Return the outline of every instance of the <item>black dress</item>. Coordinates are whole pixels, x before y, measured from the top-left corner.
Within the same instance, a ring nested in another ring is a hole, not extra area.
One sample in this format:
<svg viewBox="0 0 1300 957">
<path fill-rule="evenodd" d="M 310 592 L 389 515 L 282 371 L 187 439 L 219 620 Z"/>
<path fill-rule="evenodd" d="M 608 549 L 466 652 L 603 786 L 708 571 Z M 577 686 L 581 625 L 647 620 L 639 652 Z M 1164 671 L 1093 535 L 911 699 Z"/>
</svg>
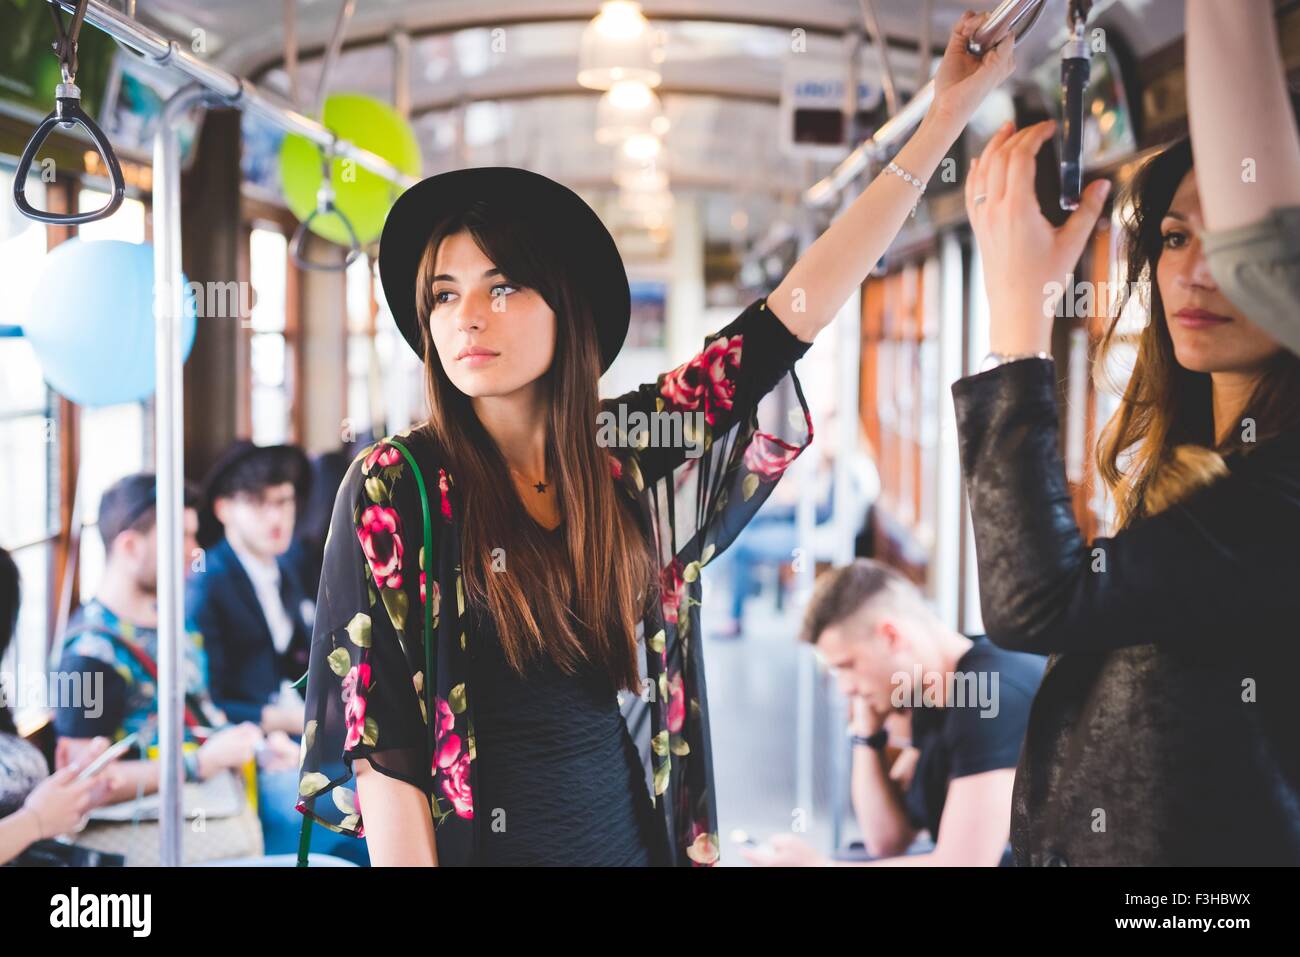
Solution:
<svg viewBox="0 0 1300 957">
<path fill-rule="evenodd" d="M 474 607 L 475 639 L 469 651 L 471 673 L 477 696 L 475 723 L 478 771 L 476 813 L 483 815 L 478 862 L 485 865 L 646 866 L 663 862 L 663 851 L 655 843 L 651 804 L 643 770 L 609 678 L 602 670 L 589 665 L 570 676 L 547 657 L 531 665 L 522 677 L 507 664 L 491 616 Z"/>
</svg>

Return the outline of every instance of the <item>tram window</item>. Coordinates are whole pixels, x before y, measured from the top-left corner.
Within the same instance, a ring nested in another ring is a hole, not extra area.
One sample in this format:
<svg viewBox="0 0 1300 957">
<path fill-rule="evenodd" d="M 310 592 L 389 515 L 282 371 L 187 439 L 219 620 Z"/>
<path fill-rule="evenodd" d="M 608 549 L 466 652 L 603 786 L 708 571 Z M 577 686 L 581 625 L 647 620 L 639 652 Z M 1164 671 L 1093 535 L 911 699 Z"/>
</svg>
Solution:
<svg viewBox="0 0 1300 957">
<path fill-rule="evenodd" d="M 260 445 L 279 444 L 290 440 L 291 380 L 287 373 L 289 351 L 286 332 L 288 251 L 286 237 L 278 230 L 254 227 L 250 240 L 250 277 L 254 292 L 254 302 L 251 312 L 251 330 L 250 354 L 252 374 L 251 409 L 253 441 Z"/>
<path fill-rule="evenodd" d="M 148 437 L 152 431 L 150 403 L 146 401 L 99 408 L 80 408 L 78 461 L 80 502 L 78 508 L 85 525 L 80 542 L 78 572 L 79 593 L 83 598 L 93 595 L 102 572 L 105 552 L 97 531 L 98 506 L 103 491 L 123 476 L 152 467 L 146 456 Z M 147 240 L 147 211 L 144 202 L 128 198 L 114 216 L 78 227 L 78 237 L 87 240 L 116 240 L 139 244 Z M 92 189 L 81 189 L 78 195 L 78 209 L 85 210 L 101 208 L 108 202 L 108 194 Z"/>
<path fill-rule="evenodd" d="M 370 258 L 362 256 L 348 267 L 346 274 L 347 321 L 347 380 L 346 415 L 354 430 L 361 431 L 383 410 L 372 408 L 371 368 L 375 345 L 374 299 L 373 288 L 374 277 Z"/>
<path fill-rule="evenodd" d="M 1113 339 L 1093 379 L 1097 383 L 1095 416 L 1097 435 L 1119 409 L 1122 397 L 1136 363 L 1139 337 L 1149 318 L 1147 298 L 1149 291 L 1140 289 L 1127 297 L 1119 316 Z M 1107 257 L 1106 276 L 1112 296 L 1109 304 L 1114 305 L 1114 295 L 1127 279 L 1127 266 L 1122 256 L 1123 223 L 1133 217 L 1132 205 L 1117 205 L 1112 214 L 1108 240 L 1104 253 Z M 1113 534 L 1114 500 L 1104 482 L 1099 477 L 1094 480 L 1088 504 L 1096 523 L 1096 534 Z M 1109 323 L 1109 318 L 1097 328 L 1096 334 L 1099 338 Z M 1127 453 L 1120 456 L 1121 471 L 1126 470 Z M 1087 452 L 1095 461 L 1095 440 Z"/>
<path fill-rule="evenodd" d="M 22 576 L 23 600 L 15 639 L 0 666 L 5 692 L 16 692 L 20 704 L 31 681 L 39 682 L 45 670 L 45 652 L 48 623 L 49 566 L 52 552 L 54 505 L 50 495 L 57 449 L 53 397 L 45 384 L 31 346 L 22 337 L 0 336 L 0 487 L 6 491 L 0 498 L 0 544 L 10 551 Z M 7 307 L 0 325 L 24 325 L 30 315 L 30 294 L 47 248 L 46 227 L 20 217 L 8 203 L 0 219 L 0 284 L 5 290 Z M 35 176 L 28 178 L 27 195 L 37 207 L 45 207 L 45 185 Z M 13 169 L 0 166 L 0 189 L 6 196 L 12 192 Z M 23 708 L 14 709 L 19 723 L 24 719 Z"/>
<path fill-rule="evenodd" d="M 380 368 L 386 371 L 381 381 L 384 405 L 380 412 L 384 431 L 398 431 L 428 415 L 423 364 L 409 348 L 399 333 L 383 296 L 378 296 L 377 330 L 374 341 Z M 358 423 L 358 429 L 363 428 L 366 423 Z"/>
<path fill-rule="evenodd" d="M 145 458 L 145 436 L 152 428 L 148 406 L 144 403 L 130 403 L 103 408 L 81 410 L 79 479 L 81 500 L 79 510 L 84 523 L 79 550 L 79 590 L 83 600 L 95 594 L 102 572 L 105 556 L 103 545 L 97 529 L 97 518 L 100 500 L 104 491 L 120 478 L 153 467 Z"/>
<path fill-rule="evenodd" d="M 128 197 L 115 214 L 105 219 L 83 224 L 76 229 L 78 237 L 85 240 L 119 240 L 142 244 L 146 239 L 146 206 L 140 201 Z M 110 201 L 110 194 L 92 189 L 80 189 L 78 196 L 78 209 L 84 211 L 102 208 Z"/>
</svg>

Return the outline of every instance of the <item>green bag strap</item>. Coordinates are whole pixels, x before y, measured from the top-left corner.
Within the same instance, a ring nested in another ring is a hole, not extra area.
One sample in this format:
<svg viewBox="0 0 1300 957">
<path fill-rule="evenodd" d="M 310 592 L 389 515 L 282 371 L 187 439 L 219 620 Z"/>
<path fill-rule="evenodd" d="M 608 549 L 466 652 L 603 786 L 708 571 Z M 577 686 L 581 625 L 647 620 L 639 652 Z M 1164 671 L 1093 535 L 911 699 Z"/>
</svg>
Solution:
<svg viewBox="0 0 1300 957">
<path fill-rule="evenodd" d="M 423 632 L 425 653 L 424 693 L 426 712 L 428 754 L 433 755 L 435 741 L 436 717 L 433 701 L 433 677 L 434 656 L 432 603 L 426 599 L 423 603 L 424 609 Z M 406 460 L 415 476 L 421 500 L 425 562 L 434 563 L 431 510 L 426 485 L 421 471 L 414 457 L 407 447 L 393 438 L 383 440 L 398 450 Z M 302 867 L 308 866 L 312 818 L 304 813 L 298 852 L 297 866 Z M 292 685 L 296 690 L 305 687 L 310 669 Z"/>
</svg>

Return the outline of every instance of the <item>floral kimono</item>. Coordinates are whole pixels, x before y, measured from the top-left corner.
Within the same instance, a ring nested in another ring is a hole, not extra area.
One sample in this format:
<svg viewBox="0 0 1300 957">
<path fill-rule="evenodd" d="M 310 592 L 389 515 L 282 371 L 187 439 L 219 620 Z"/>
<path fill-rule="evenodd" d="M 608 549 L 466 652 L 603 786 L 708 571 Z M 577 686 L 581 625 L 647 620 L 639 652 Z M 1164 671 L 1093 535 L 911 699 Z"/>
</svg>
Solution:
<svg viewBox="0 0 1300 957">
<path fill-rule="evenodd" d="M 475 864 L 483 815 L 475 816 L 474 688 L 467 683 L 466 644 L 474 641 L 472 613 L 467 615 L 459 552 L 463 489 L 443 463 L 424 428 L 395 435 L 420 463 L 433 515 L 433 551 L 425 555 L 419 489 L 404 456 L 385 440 L 370 446 L 355 458 L 339 490 L 326 547 L 309 666 L 298 809 L 329 829 L 364 837 L 364 812 L 351 781 L 353 759 L 366 757 L 377 770 L 418 787 L 429 798 L 440 864 Z M 701 569 L 733 541 L 814 434 L 810 415 L 793 365 L 809 349 L 767 308 L 765 298 L 754 301 L 733 322 L 706 338 L 703 352 L 649 384 L 600 404 L 617 437 L 608 443 L 611 478 L 633 501 L 659 558 L 663 603 L 649 609 L 636 630 L 644 693 L 618 695 L 633 741 L 643 728 L 646 786 L 672 862 L 683 866 L 716 864 L 720 855 L 700 625 Z M 653 429 L 636 425 L 660 412 L 681 413 L 685 439 L 664 444 Z M 432 605 L 435 639 L 432 676 L 427 675 L 422 635 L 425 601 Z M 434 714 L 425 714 L 424 681 L 434 681 Z M 430 754 L 428 721 L 435 723 Z"/>
</svg>

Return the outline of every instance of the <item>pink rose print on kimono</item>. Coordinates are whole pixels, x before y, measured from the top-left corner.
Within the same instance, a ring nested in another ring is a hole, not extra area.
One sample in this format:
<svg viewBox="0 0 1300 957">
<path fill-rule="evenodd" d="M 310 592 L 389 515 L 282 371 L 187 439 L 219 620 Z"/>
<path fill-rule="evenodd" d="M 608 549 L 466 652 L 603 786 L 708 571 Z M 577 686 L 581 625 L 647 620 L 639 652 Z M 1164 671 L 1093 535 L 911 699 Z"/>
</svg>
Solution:
<svg viewBox="0 0 1300 957">
<path fill-rule="evenodd" d="M 435 764 L 435 776 L 440 769 L 443 773 L 441 785 L 444 795 L 451 801 L 456 814 L 460 817 L 467 819 L 473 819 L 473 805 L 470 784 L 470 760 L 468 751 L 461 752 L 462 741 L 458 734 L 450 734 L 444 740 L 439 749 Z"/>
<path fill-rule="evenodd" d="M 745 449 L 744 464 L 747 469 L 763 478 L 771 480 L 778 478 L 798 455 L 802 449 L 767 433 L 755 432 L 752 443 Z"/>
<path fill-rule="evenodd" d="M 344 746 L 345 750 L 354 748 L 361 743 L 365 723 L 366 703 L 365 694 L 368 689 L 370 680 L 370 664 L 362 663 L 352 667 L 342 681 L 342 699 L 345 709 L 345 722 L 346 734 Z"/>
<path fill-rule="evenodd" d="M 396 447 L 383 443 L 379 443 L 366 458 L 363 464 L 363 473 L 369 475 L 376 465 L 380 467 L 388 467 L 397 464 L 401 461 L 401 454 Z"/>
<path fill-rule="evenodd" d="M 443 773 L 441 785 L 444 795 L 450 800 L 457 815 L 466 819 L 473 819 L 473 806 L 470 782 L 470 758 L 468 750 L 462 750 L 463 744 L 461 736 L 453 732 L 455 721 L 455 715 L 447 701 L 441 698 L 435 698 L 436 739 L 437 743 L 433 771 L 436 778 L 440 769 Z"/>
<path fill-rule="evenodd" d="M 401 563 L 404 551 L 400 530 L 400 521 L 396 509 L 372 504 L 363 512 L 357 528 L 357 534 L 372 571 L 377 587 L 397 589 L 402 587 Z"/>
<path fill-rule="evenodd" d="M 668 731 L 676 735 L 681 731 L 686 716 L 686 705 L 683 680 L 679 672 L 668 680 L 668 705 L 666 722 Z"/>
<path fill-rule="evenodd" d="M 454 730 L 455 716 L 448 702 L 441 698 L 436 698 L 435 708 L 436 714 L 435 741 L 441 742 Z M 459 738 L 456 737 L 456 749 L 451 754 L 449 760 L 454 760 L 459 750 Z"/>
<path fill-rule="evenodd" d="M 692 823 L 692 841 L 686 852 L 694 866 L 712 866 L 719 860 L 719 850 L 716 834 L 708 831 L 706 822 L 697 821 Z"/>
<path fill-rule="evenodd" d="M 721 336 L 709 343 L 701 353 L 664 376 L 660 389 L 670 411 L 688 411 L 703 410 L 707 424 L 715 425 L 715 409 L 728 410 L 732 408 L 736 387 L 734 372 L 741 364 L 742 334 L 729 337 Z"/>
<path fill-rule="evenodd" d="M 451 800 L 456 813 L 460 818 L 473 819 L 473 805 L 470 784 L 470 759 L 467 751 L 453 764 L 448 768 L 442 786 L 444 794 Z"/>
<path fill-rule="evenodd" d="M 663 617 L 666 622 L 677 623 L 679 608 L 686 593 L 686 583 L 682 577 L 680 559 L 675 558 L 671 563 L 663 568 L 660 575 L 662 590 Z"/>
<path fill-rule="evenodd" d="M 449 479 L 445 469 L 439 468 L 438 472 L 439 476 L 438 486 L 441 494 L 441 514 L 446 522 L 452 522 L 452 512 L 449 495 Z"/>
</svg>

